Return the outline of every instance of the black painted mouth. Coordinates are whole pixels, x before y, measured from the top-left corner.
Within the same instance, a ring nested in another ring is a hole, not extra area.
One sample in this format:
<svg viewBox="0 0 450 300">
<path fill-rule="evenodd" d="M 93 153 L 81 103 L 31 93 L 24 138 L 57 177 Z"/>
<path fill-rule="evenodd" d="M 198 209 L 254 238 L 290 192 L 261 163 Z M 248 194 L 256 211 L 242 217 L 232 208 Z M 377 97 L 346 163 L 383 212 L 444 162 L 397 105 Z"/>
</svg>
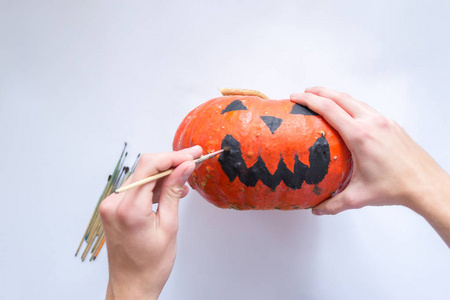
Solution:
<svg viewBox="0 0 450 300">
<path fill-rule="evenodd" d="M 325 137 L 321 136 L 316 141 L 309 149 L 309 167 L 301 162 L 295 154 L 294 172 L 289 171 L 281 156 L 277 169 L 273 175 L 269 172 L 263 159 L 259 155 L 256 163 L 248 169 L 242 155 L 239 142 L 231 135 L 226 135 L 222 142 L 221 148 L 230 147 L 230 151 L 221 153 L 218 159 L 224 172 L 232 183 L 237 176 L 241 182 L 247 186 L 254 187 L 259 180 L 268 187 L 275 191 L 276 187 L 283 181 L 290 189 L 300 189 L 303 183 L 312 184 L 317 184 L 321 182 L 328 172 L 328 168 L 330 161 L 330 152 L 329 145 Z"/>
</svg>

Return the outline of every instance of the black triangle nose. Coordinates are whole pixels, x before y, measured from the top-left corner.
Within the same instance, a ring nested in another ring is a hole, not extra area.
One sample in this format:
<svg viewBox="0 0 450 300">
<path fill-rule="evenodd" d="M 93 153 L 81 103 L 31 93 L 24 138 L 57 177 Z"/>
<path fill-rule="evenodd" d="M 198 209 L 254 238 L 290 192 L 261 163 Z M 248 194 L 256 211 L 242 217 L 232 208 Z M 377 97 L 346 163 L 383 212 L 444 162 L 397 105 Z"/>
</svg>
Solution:
<svg viewBox="0 0 450 300">
<path fill-rule="evenodd" d="M 281 124 L 283 120 L 282 119 L 271 116 L 260 116 L 261 118 L 270 130 L 272 134 L 274 134 Z"/>
</svg>

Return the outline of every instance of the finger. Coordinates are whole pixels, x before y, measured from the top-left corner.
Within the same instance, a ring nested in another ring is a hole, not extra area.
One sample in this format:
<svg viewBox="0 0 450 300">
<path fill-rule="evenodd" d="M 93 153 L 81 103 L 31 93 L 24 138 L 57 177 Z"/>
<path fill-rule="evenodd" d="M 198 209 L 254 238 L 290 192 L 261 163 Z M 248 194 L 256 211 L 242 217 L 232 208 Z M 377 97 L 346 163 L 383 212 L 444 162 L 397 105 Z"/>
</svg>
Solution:
<svg viewBox="0 0 450 300">
<path fill-rule="evenodd" d="M 198 157 L 201 155 L 202 149 L 199 145 L 179 151 L 175 152 L 151 154 L 145 154 L 141 156 L 135 171 L 131 178 L 131 182 L 135 182 L 137 181 L 179 165 L 185 161 L 192 161 L 194 157 Z M 126 192 L 126 196 L 123 201 L 130 202 L 128 205 L 135 205 L 137 209 L 141 209 L 146 210 L 151 209 L 153 192 L 157 181 L 154 181 L 132 189 Z M 163 177 L 160 181 L 165 179 Z"/>
<path fill-rule="evenodd" d="M 177 151 L 177 152 L 181 153 L 185 153 L 191 155 L 192 155 L 193 158 L 199 158 L 202 154 L 203 150 L 201 146 L 200 145 L 196 145 L 194 146 L 189 148 L 185 148 L 181 150 Z"/>
<path fill-rule="evenodd" d="M 363 195 L 361 195 L 361 190 L 357 188 L 355 184 L 350 183 L 344 190 L 335 196 L 321 203 L 312 209 L 312 213 L 316 215 L 334 215 L 346 210 L 360 208 L 366 205 L 366 201 Z"/>
<path fill-rule="evenodd" d="M 321 87 L 312 87 L 306 89 L 305 92 L 315 94 L 315 95 L 330 99 L 336 103 L 343 109 L 352 117 L 360 116 L 366 114 L 368 111 L 365 105 L 358 101 L 353 98 L 348 94 L 325 88 Z"/>
<path fill-rule="evenodd" d="M 153 192 L 153 204 L 159 203 L 159 200 L 161 192 L 161 187 L 163 183 L 162 179 L 161 181 L 158 181 Z M 184 188 L 181 198 L 183 198 L 188 194 L 189 190 L 188 186 L 185 185 Z"/>
<path fill-rule="evenodd" d="M 132 182 L 134 182 L 144 178 L 167 170 L 180 164 L 184 161 L 194 158 L 200 157 L 202 153 L 202 149 L 199 145 L 183 149 L 179 151 L 163 153 L 149 154 L 145 154 L 141 155 L 140 159 L 135 171 L 132 176 Z"/>
<path fill-rule="evenodd" d="M 181 198 L 182 198 L 186 197 L 189 192 L 189 187 L 185 185 L 183 191 Z"/>
<path fill-rule="evenodd" d="M 156 181 L 156 183 L 153 190 L 153 204 L 158 203 L 159 203 L 159 200 L 161 192 L 161 187 L 165 178 Z M 190 154 L 195 158 L 197 158 L 201 156 L 203 149 L 199 146 L 193 146 L 195 147 L 188 148 L 178 151 L 179 152 Z M 202 163 L 199 163 L 195 165 L 197 169 L 201 164 Z M 187 196 L 187 191 L 186 194 Z"/>
<path fill-rule="evenodd" d="M 169 169 L 185 161 L 192 160 L 193 156 L 183 153 L 176 152 L 174 153 L 145 154 L 141 156 L 135 172 L 132 176 L 132 182 L 135 182 Z M 150 182 L 132 189 L 126 192 L 126 196 L 123 200 L 123 205 L 129 207 L 133 207 L 138 210 L 141 210 L 145 212 L 150 212 L 151 210 L 153 196 L 153 192 L 157 183 L 164 180 L 166 178 L 163 178 L 156 181 Z"/>
<path fill-rule="evenodd" d="M 320 115 L 334 128 L 339 132 L 344 139 L 352 134 L 356 125 L 354 119 L 344 110 L 335 102 L 329 99 L 309 93 L 299 93 L 295 94 L 292 94 L 290 98 L 294 102 L 306 106 Z"/>
<path fill-rule="evenodd" d="M 159 200 L 159 204 L 157 214 L 159 215 L 160 225 L 166 228 L 178 228 L 178 214 L 179 200 L 185 191 L 185 184 L 189 176 L 191 175 L 195 168 L 195 163 L 192 161 L 186 161 L 178 166 L 166 180 L 165 180 L 161 189 L 161 194 Z"/>
<path fill-rule="evenodd" d="M 312 213 L 319 216 L 322 215 L 334 215 L 339 213 L 345 210 L 349 209 L 345 203 L 344 199 L 343 198 L 340 193 L 339 195 L 324 201 L 312 209 Z"/>
</svg>

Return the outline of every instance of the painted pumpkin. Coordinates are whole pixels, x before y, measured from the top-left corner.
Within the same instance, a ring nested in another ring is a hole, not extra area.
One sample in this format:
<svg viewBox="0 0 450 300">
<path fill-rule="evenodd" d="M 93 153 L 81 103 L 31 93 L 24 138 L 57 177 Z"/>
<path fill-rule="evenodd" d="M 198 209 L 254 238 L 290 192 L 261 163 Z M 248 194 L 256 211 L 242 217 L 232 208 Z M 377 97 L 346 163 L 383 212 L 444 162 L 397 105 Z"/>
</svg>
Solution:
<svg viewBox="0 0 450 300">
<path fill-rule="evenodd" d="M 348 181 L 351 171 L 351 155 L 338 133 L 320 116 L 306 107 L 287 100 L 269 100 L 262 94 L 256 91 L 223 89 L 224 96 L 210 100 L 191 111 L 184 119 L 176 132 L 173 144 L 174 151 L 200 144 L 207 153 L 213 152 L 228 146 L 231 151 L 224 151 L 219 156 L 206 161 L 195 171 L 188 181 L 191 187 L 207 200 L 220 208 L 232 208 L 241 210 L 256 209 L 279 209 L 284 210 L 301 209 L 313 207 L 328 198 Z"/>
</svg>

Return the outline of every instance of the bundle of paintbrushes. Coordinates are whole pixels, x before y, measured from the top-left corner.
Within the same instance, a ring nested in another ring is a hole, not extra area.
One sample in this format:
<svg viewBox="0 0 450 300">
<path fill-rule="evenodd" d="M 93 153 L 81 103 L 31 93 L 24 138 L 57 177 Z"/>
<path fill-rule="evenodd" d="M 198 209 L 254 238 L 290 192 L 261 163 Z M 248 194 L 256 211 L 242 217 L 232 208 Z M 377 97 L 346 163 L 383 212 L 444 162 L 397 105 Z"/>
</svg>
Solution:
<svg viewBox="0 0 450 300">
<path fill-rule="evenodd" d="M 125 146 L 120 157 L 113 174 L 109 176 L 107 184 L 98 202 L 93 215 L 85 232 L 75 255 L 76 257 L 84 241 L 87 243 L 86 248 L 81 257 L 82 261 L 84 261 L 90 250 L 92 255 L 90 260 L 95 260 L 105 241 L 104 232 L 99 212 L 100 203 L 113 192 L 120 193 L 128 190 L 148 183 L 169 175 L 173 172 L 174 168 L 161 172 L 135 182 L 121 188 L 122 183 L 127 180 L 132 173 L 133 173 L 139 159 L 139 154 L 131 170 L 127 167 L 123 165 L 127 154 L 125 151 L 127 145 L 125 142 Z M 193 160 L 194 163 L 199 164 L 206 160 L 216 156 L 224 152 L 229 152 L 231 147 L 225 147 L 223 149 L 207 154 Z"/>
<path fill-rule="evenodd" d="M 104 244 L 105 240 L 103 227 L 99 213 L 99 207 L 101 202 L 108 196 L 121 186 L 123 182 L 127 180 L 129 176 L 133 173 L 139 159 L 139 155 L 131 169 L 123 164 L 127 156 L 126 149 L 127 145 L 126 142 L 124 148 L 113 172 L 108 178 L 106 186 L 96 206 L 93 214 L 76 252 L 75 255 L 76 257 L 85 241 L 87 244 L 81 258 L 83 262 L 90 251 L 91 255 L 90 260 L 95 260 Z"/>
</svg>

